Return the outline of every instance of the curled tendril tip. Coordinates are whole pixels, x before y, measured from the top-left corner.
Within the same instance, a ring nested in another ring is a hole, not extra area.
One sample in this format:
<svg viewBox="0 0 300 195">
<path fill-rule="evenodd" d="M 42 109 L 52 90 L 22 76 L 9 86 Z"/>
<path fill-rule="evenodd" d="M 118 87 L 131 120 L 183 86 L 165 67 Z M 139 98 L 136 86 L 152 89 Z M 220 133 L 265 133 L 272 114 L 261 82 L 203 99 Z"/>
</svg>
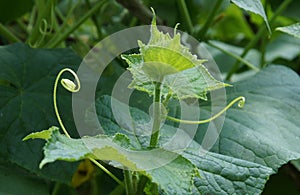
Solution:
<svg viewBox="0 0 300 195">
<path fill-rule="evenodd" d="M 53 98 L 55 113 L 59 123 L 63 131 L 66 135 L 67 137 L 71 137 L 70 136 L 64 126 L 60 116 L 59 113 L 57 105 L 57 92 L 58 82 L 61 76 L 64 72 L 68 72 L 72 74 L 74 77 L 76 81 L 77 85 L 72 81 L 68 79 L 62 79 L 61 81 L 61 85 L 67 90 L 71 92 L 78 92 L 80 89 L 80 82 L 78 77 L 76 73 L 72 70 L 68 68 L 64 68 L 66 69 L 62 69 L 58 74 L 55 81 L 53 94 Z"/>
</svg>

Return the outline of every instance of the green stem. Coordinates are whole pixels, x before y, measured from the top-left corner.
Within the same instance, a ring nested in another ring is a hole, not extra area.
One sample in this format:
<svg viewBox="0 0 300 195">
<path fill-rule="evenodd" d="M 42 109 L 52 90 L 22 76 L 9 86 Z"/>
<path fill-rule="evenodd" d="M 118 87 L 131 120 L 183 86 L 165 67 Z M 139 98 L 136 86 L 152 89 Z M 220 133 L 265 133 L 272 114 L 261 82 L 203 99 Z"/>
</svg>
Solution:
<svg viewBox="0 0 300 195">
<path fill-rule="evenodd" d="M 153 114 L 153 119 L 152 132 L 150 142 L 150 148 L 153 148 L 157 146 L 159 135 L 160 126 L 161 118 L 161 83 L 159 82 L 155 82 L 155 90 L 153 102 L 154 103 Z"/>
<path fill-rule="evenodd" d="M 265 36 L 261 41 L 260 54 L 261 52 L 260 61 L 260 66 L 261 68 L 265 67 L 266 63 L 265 62 L 266 45 L 267 41 Z"/>
<path fill-rule="evenodd" d="M 243 63 L 249 67 L 250 68 L 256 71 L 259 71 L 259 69 L 255 66 L 249 62 L 245 60 L 239 56 L 233 53 L 218 46 L 214 44 L 210 41 L 209 40 L 208 45 L 209 45 L 217 49 L 230 56 Z"/>
<path fill-rule="evenodd" d="M 67 9 L 68 11 L 66 14 L 66 16 L 63 16 L 63 15 L 57 7 L 56 6 L 55 12 L 56 12 L 58 17 L 63 21 L 63 23 L 60 28 L 59 33 L 64 32 L 67 27 L 69 27 L 69 23 L 68 25 L 69 20 L 71 20 L 72 15 L 74 12 L 74 11 L 80 2 L 79 2 L 76 4 L 71 2 L 73 1 L 69 0 L 68 3 Z M 54 37 L 50 40 L 52 41 L 56 38 L 58 37 Z M 59 36 L 58 33 L 57 35 Z"/>
<path fill-rule="evenodd" d="M 198 37 L 202 40 L 206 39 L 205 38 L 205 36 L 208 30 L 212 23 L 215 16 L 221 5 L 223 1 L 224 0 L 217 0 L 217 2 L 216 2 L 214 7 L 207 19 L 206 22 L 199 32 L 198 35 Z"/>
<path fill-rule="evenodd" d="M 187 26 L 188 30 L 190 34 L 193 34 L 193 25 L 188 11 L 185 0 L 179 0 L 177 1 L 178 3 L 179 9 L 183 17 L 184 21 L 184 22 Z"/>
<path fill-rule="evenodd" d="M 123 171 L 124 175 L 124 179 L 126 192 L 127 195 L 134 195 L 135 193 L 133 188 L 132 175 L 130 170 L 125 170 Z"/>
<path fill-rule="evenodd" d="M 245 97 L 241 96 L 239 96 L 232 101 L 224 108 L 218 113 L 212 117 L 208 119 L 204 120 L 197 121 L 185 120 L 180 119 L 168 116 L 166 118 L 175 122 L 190 124 L 201 124 L 209 122 L 215 119 L 221 115 L 227 110 L 234 104 L 237 102 L 239 102 L 238 105 L 241 109 L 244 105 L 245 101 Z"/>
<path fill-rule="evenodd" d="M 36 5 L 33 7 L 28 20 L 27 31 L 29 33 L 32 31 L 35 19 L 37 15 L 37 7 Z"/>
<path fill-rule="evenodd" d="M 123 186 L 124 186 L 124 183 L 121 181 L 114 175 L 102 165 L 96 160 L 90 157 L 88 159 L 92 162 L 107 174 L 114 180 L 119 184 Z"/>
<path fill-rule="evenodd" d="M 21 19 L 17 19 L 16 21 L 18 25 L 22 30 L 23 31 L 26 33 L 27 36 L 29 34 L 27 28 L 27 27 Z"/>
<path fill-rule="evenodd" d="M 267 30 L 265 26 L 261 25 L 259 29 L 259 30 L 256 35 L 246 46 L 243 52 L 240 57 L 243 58 L 245 57 L 250 50 L 259 40 L 264 33 L 265 35 L 266 30 Z M 281 12 L 285 10 L 285 8 L 293 1 L 291 0 L 284 0 L 276 11 L 272 16 L 269 23 L 270 25 L 270 26 L 274 23 L 276 18 L 280 15 Z M 239 61 L 236 61 L 236 62 L 232 68 L 228 73 L 226 80 L 229 80 L 234 73 L 236 72 L 239 67 L 240 64 Z"/>
<path fill-rule="evenodd" d="M 53 189 L 51 193 L 51 195 L 58 195 L 60 187 L 61 187 L 61 183 L 57 182 L 56 182 Z"/>
<path fill-rule="evenodd" d="M 97 12 L 100 8 L 106 1 L 107 0 L 102 0 L 104 1 L 98 1 L 96 5 L 89 10 L 85 15 L 81 17 L 79 21 L 73 26 L 68 29 L 64 32 L 54 39 L 51 39 L 46 46 L 50 48 L 56 47 L 57 46 L 63 41 L 72 33 L 82 24 L 91 16 Z"/>
<path fill-rule="evenodd" d="M 48 28 L 52 29 L 53 25 L 52 16 L 53 9 L 55 6 L 57 2 L 56 0 L 46 0 L 48 1 L 35 0 L 35 4 L 37 8 L 37 19 L 35 25 L 32 29 L 32 31 L 27 41 L 28 44 L 34 47 L 38 47 L 44 40 L 45 36 L 47 33 L 47 31 L 46 31 Z M 49 23 L 51 25 L 48 25 L 48 21 Z M 46 30 L 44 31 L 40 29 L 42 29 Z M 45 26 L 44 27 L 44 28 L 41 27 Z"/>
<path fill-rule="evenodd" d="M 1 23 L 0 24 L 0 34 L 4 37 L 10 42 L 23 42 L 17 37 L 8 29 Z"/>
<path fill-rule="evenodd" d="M 166 109 L 167 108 L 169 101 L 172 96 L 171 92 L 170 94 L 169 92 L 163 101 L 163 105 Z"/>
<path fill-rule="evenodd" d="M 124 185 L 119 185 L 115 187 L 115 189 L 110 192 L 109 195 L 121 195 L 122 194 L 123 195 L 125 190 L 125 189 Z"/>
<path fill-rule="evenodd" d="M 102 36 L 101 25 L 99 22 L 98 18 L 96 14 L 93 14 L 91 17 L 94 24 L 97 30 L 98 38 L 99 40 Z M 86 3 L 89 9 L 93 8 L 92 7 L 91 4 L 89 0 L 85 0 Z"/>
<path fill-rule="evenodd" d="M 145 176 L 143 175 L 141 175 L 140 178 L 139 183 L 137 189 L 136 195 L 143 195 L 144 193 L 144 189 L 149 179 Z"/>
</svg>

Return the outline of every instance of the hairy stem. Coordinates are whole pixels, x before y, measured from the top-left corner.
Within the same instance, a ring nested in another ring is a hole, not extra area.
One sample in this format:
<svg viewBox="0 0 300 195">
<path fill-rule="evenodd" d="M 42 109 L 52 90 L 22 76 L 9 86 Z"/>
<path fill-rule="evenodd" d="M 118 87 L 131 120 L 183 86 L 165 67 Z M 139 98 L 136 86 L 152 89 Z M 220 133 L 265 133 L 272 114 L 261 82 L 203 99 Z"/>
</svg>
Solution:
<svg viewBox="0 0 300 195">
<path fill-rule="evenodd" d="M 123 173 L 124 173 L 124 177 L 125 185 L 126 193 L 127 195 L 131 195 L 135 194 L 133 187 L 132 176 L 131 171 L 129 170 L 124 170 Z"/>
<path fill-rule="evenodd" d="M 244 105 L 245 101 L 245 97 L 241 96 L 239 96 L 232 101 L 224 108 L 218 113 L 212 117 L 208 119 L 204 120 L 197 121 L 185 120 L 180 119 L 168 116 L 166 118 L 175 122 L 190 124 L 201 124 L 209 122 L 215 119 L 221 115 L 232 106 L 237 102 L 239 102 L 238 105 L 241 109 Z"/>
<path fill-rule="evenodd" d="M 155 90 L 153 102 L 154 103 L 153 114 L 153 119 L 152 132 L 150 142 L 150 148 L 153 148 L 157 146 L 159 135 L 160 126 L 161 118 L 161 84 L 160 82 L 156 82 L 155 85 Z"/>
<path fill-rule="evenodd" d="M 144 193 L 144 189 L 149 179 L 145 176 L 143 175 L 141 175 L 140 178 L 136 193 L 136 195 L 143 195 Z"/>
</svg>

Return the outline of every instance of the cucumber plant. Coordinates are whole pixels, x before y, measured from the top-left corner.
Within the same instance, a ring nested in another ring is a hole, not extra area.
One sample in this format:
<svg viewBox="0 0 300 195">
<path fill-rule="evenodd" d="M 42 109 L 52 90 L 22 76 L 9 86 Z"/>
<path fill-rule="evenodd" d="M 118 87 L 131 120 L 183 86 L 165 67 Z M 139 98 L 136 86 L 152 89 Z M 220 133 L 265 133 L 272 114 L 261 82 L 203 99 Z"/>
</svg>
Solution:
<svg viewBox="0 0 300 195">
<path fill-rule="evenodd" d="M 40 164 L 40 169 L 46 164 L 57 160 L 74 161 L 88 159 L 108 174 L 120 185 L 125 187 L 127 194 L 141 194 L 145 191 L 149 190 L 156 194 L 160 191 L 170 194 L 177 192 L 181 194 L 193 193 L 198 190 L 194 185 L 194 179 L 197 178 L 201 179 L 198 168 L 189 157 L 172 151 L 168 151 L 163 145 L 164 143 L 160 137 L 170 137 L 174 132 L 168 132 L 164 135 L 161 133 L 162 129 L 162 121 L 169 120 L 180 123 L 193 124 L 200 124 L 209 122 L 215 119 L 237 102 L 239 107 L 243 107 L 245 100 L 244 96 L 240 96 L 231 101 L 225 108 L 215 115 L 208 119 L 196 121 L 179 119 L 174 117 L 168 116 L 168 102 L 172 99 L 176 99 L 183 100 L 189 98 L 193 98 L 207 100 L 206 94 L 209 91 L 225 87 L 230 85 L 216 80 L 208 71 L 203 64 L 204 60 L 197 59 L 197 56 L 190 53 L 189 49 L 181 44 L 181 37 L 179 33 L 176 33 L 176 27 L 173 37 L 158 30 L 156 23 L 155 13 L 150 28 L 151 34 L 149 42 L 145 44 L 140 41 L 138 42 L 140 53 L 136 54 L 123 55 L 120 57 L 127 62 L 129 66 L 128 70 L 132 73 L 133 79 L 129 87 L 148 93 L 153 99 L 153 105 L 151 136 L 147 137 L 148 141 L 142 143 L 139 139 L 138 135 L 134 135 L 118 133 L 112 136 L 104 135 L 98 135 L 93 137 L 87 136 L 77 139 L 71 138 L 64 125 L 59 113 L 56 98 L 56 93 L 61 75 L 65 72 L 69 72 L 75 77 L 76 83 L 68 79 L 61 79 L 62 86 L 70 92 L 75 93 L 80 90 L 80 80 L 74 71 L 68 68 L 62 69 L 57 76 L 54 86 L 53 99 L 55 112 L 61 128 L 64 134 L 61 134 L 58 127 L 51 127 L 47 130 L 30 134 L 22 140 L 35 139 L 37 138 L 47 140 L 44 149 L 44 158 Z M 124 169 L 124 183 L 110 172 L 96 160 L 108 161 L 120 168 Z M 153 164 L 159 164 L 160 158 L 168 158 L 172 159 L 165 165 L 150 166 L 149 161 Z M 174 178 L 162 176 L 167 172 L 175 177 L 179 178 L 180 185 L 176 185 L 172 180 Z M 147 157 L 135 151 L 147 151 Z M 173 183 L 171 188 L 167 187 L 166 183 Z M 143 111 L 136 111 L 142 115 L 149 117 L 141 113 Z M 183 89 L 183 84 L 185 84 L 186 89 Z M 144 129 L 144 131 L 149 131 L 149 129 Z M 192 150 L 192 148 L 187 148 L 187 150 Z"/>
</svg>

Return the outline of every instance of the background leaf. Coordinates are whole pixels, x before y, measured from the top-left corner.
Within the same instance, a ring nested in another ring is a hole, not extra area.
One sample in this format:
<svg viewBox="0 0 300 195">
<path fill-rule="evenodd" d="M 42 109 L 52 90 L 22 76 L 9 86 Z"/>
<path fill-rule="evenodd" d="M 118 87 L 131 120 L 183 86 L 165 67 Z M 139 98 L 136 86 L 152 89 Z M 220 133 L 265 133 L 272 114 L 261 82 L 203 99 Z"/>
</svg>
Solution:
<svg viewBox="0 0 300 195">
<path fill-rule="evenodd" d="M 52 50 L 42 49 L 32 49 L 22 43 L 0 47 L 0 80 L 6 81 L 5 85 L 0 85 L 0 158 L 5 159 L 43 177 L 68 183 L 71 181 L 72 175 L 76 168 L 77 164 L 62 163 L 62 162 L 53 164 L 42 170 L 37 167 L 42 157 L 42 151 L 43 141 L 33 141 L 22 142 L 23 138 L 35 130 L 43 129 L 50 126 L 58 124 L 54 113 L 52 96 L 53 86 L 56 75 L 60 69 L 67 67 L 75 69 L 81 60 L 69 49 L 56 49 Z M 72 136 L 76 135 L 74 126 L 72 121 L 71 104 L 71 94 L 59 87 L 58 94 L 58 103 L 64 120 L 68 128 L 73 129 L 71 132 Z"/>
<path fill-rule="evenodd" d="M 21 16 L 31 9 L 33 6 L 33 0 L 18 0 L 14 1 L 0 1 L 0 22 L 4 22 L 3 23 L 9 22 Z"/>
<path fill-rule="evenodd" d="M 39 194 L 47 195 L 51 193 L 49 187 L 45 181 L 41 179 L 38 179 L 33 175 L 15 166 L 10 165 L 6 164 L 7 165 L 0 165 L 0 172 L 1 194 L 22 194 L 26 195 Z"/>
<path fill-rule="evenodd" d="M 262 4 L 260 0 L 231 0 L 231 2 L 232 2 L 238 6 L 245 10 L 250 11 L 261 16 L 264 20 L 269 31 L 271 34 L 271 30 L 268 21 L 267 17 Z"/>
<path fill-rule="evenodd" d="M 280 27 L 276 28 L 276 30 L 287 33 L 288 34 L 294 36 L 298 38 L 300 38 L 300 23 L 298 23 L 288 26 L 284 27 Z"/>
<path fill-rule="evenodd" d="M 219 140 L 213 148 L 214 152 L 260 164 L 271 168 L 275 171 L 283 164 L 291 160 L 300 158 L 300 147 L 299 143 L 300 133 L 299 124 L 300 110 L 300 79 L 298 75 L 288 68 L 274 65 L 264 69 L 254 76 L 246 80 L 235 83 L 233 88 L 228 88 L 227 95 L 228 100 L 241 95 L 245 96 L 246 100 L 244 109 L 233 108 L 229 109 L 226 114 L 226 119 Z M 199 130 L 196 139 L 201 144 L 205 132 Z M 205 103 L 202 107 L 207 116 L 209 108 Z M 205 129 L 205 126 L 200 126 L 200 129 Z"/>
<path fill-rule="evenodd" d="M 235 192 L 242 194 L 248 193 L 255 194 L 261 193 L 267 180 L 274 171 L 269 167 L 253 162 L 233 157 L 229 155 L 225 155 L 211 152 L 204 153 L 199 144 L 193 141 L 192 143 L 182 155 L 193 163 L 199 169 L 200 177 L 194 177 L 194 186 L 191 185 L 194 194 L 202 193 L 203 194 L 217 194 L 222 193 L 231 194 Z M 115 133 L 120 132 L 128 133 L 133 131 L 126 130 L 126 128 L 125 120 L 121 128 L 113 116 L 118 117 L 118 113 L 112 111 L 110 107 L 111 105 L 111 101 L 109 96 L 105 96 L 98 99 L 96 106 L 99 119 L 101 122 L 102 126 L 107 133 L 114 133 L 108 129 L 114 129 Z M 134 123 L 135 131 L 138 132 L 142 130 L 147 131 L 147 127 L 143 123 L 147 123 L 150 119 L 149 115 L 142 111 L 135 108 L 131 108 L 132 121 L 127 121 L 128 125 Z M 164 125 L 161 130 L 160 143 L 165 143 L 171 139 L 178 129 L 168 125 Z M 168 167 L 162 167 L 152 173 L 156 175 L 155 183 L 160 183 L 156 181 L 158 177 L 164 186 L 166 182 L 171 180 L 173 185 L 172 179 L 168 177 L 165 169 L 170 169 Z M 138 137 L 139 141 L 147 146 L 148 142 L 142 141 L 145 139 L 149 140 L 149 137 Z M 176 171 L 172 169 L 172 173 L 170 177 L 175 178 L 174 182 L 176 185 L 178 176 L 175 175 Z M 137 139 L 131 137 L 132 142 Z M 119 103 L 117 107 L 121 107 L 121 103 Z M 176 166 L 171 163 L 171 167 Z M 117 103 L 115 100 L 113 104 Z"/>
</svg>

